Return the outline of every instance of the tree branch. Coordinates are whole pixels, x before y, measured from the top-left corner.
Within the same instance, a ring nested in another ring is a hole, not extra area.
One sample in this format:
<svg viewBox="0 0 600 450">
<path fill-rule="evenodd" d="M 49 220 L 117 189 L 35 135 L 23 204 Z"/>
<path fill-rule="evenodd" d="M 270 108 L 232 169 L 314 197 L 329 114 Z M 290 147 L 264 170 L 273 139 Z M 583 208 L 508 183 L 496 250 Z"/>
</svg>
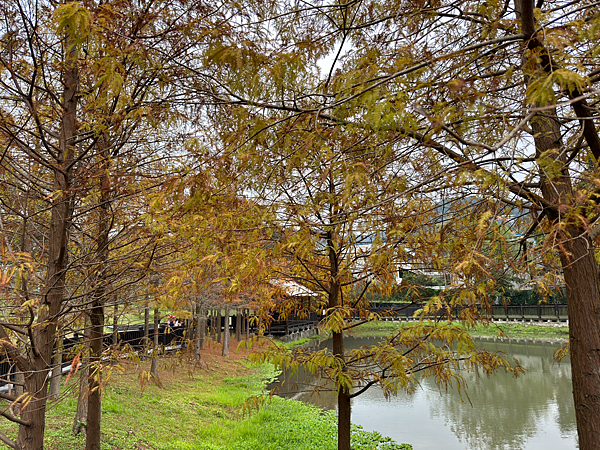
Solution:
<svg viewBox="0 0 600 450">
<path fill-rule="evenodd" d="M 17 449 L 17 445 L 15 441 L 13 441 L 7 437 L 4 433 L 0 432 L 0 441 L 2 442 L 9 447 L 15 449 Z"/>
<path fill-rule="evenodd" d="M 32 425 L 32 422 L 23 420 L 15 416 L 4 411 L 0 411 L 0 415 L 11 421 L 16 423 L 20 425 L 28 427 Z"/>
</svg>

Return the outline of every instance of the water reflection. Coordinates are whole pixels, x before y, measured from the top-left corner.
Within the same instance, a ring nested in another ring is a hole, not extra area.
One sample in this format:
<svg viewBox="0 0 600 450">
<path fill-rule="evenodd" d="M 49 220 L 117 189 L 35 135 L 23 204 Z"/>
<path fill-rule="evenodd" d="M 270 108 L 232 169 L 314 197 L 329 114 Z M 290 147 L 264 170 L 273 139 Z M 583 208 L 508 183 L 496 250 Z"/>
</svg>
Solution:
<svg viewBox="0 0 600 450">
<path fill-rule="evenodd" d="M 526 374 L 516 379 L 510 374 L 498 373 L 489 378 L 472 373 L 463 373 L 468 385 L 467 393 L 462 396 L 454 389 L 440 391 L 433 381 L 424 379 L 421 388 L 411 395 L 401 394 L 387 402 L 380 390 L 372 389 L 353 400 L 352 421 L 370 430 L 376 430 L 392 437 L 399 442 L 409 442 L 417 449 L 484 449 L 489 450 L 512 449 L 576 449 L 576 426 L 572 395 L 570 364 L 565 360 L 561 365 L 555 364 L 552 357 L 554 349 L 559 345 L 549 343 L 480 341 L 481 346 L 491 351 L 499 350 L 517 359 L 527 370 Z M 297 389 L 288 394 L 328 409 L 334 409 L 336 404 L 336 394 L 329 392 L 311 396 L 307 393 L 299 394 Z M 373 341 L 350 337 L 347 342 L 348 346 L 372 345 Z M 290 388 L 293 383 L 301 384 L 304 378 L 301 373 L 292 378 L 288 375 L 286 387 Z"/>
</svg>

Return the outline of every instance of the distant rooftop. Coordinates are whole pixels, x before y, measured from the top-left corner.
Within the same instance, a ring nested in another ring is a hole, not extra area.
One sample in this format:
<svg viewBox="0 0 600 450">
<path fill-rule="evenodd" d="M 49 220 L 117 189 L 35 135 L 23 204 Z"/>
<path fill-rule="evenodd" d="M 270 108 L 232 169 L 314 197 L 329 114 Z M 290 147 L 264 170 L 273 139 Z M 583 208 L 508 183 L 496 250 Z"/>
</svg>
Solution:
<svg viewBox="0 0 600 450">
<path fill-rule="evenodd" d="M 291 297 L 317 297 L 318 294 L 304 286 L 292 280 L 275 279 L 268 282 L 273 286 L 280 289 L 287 295 Z"/>
</svg>

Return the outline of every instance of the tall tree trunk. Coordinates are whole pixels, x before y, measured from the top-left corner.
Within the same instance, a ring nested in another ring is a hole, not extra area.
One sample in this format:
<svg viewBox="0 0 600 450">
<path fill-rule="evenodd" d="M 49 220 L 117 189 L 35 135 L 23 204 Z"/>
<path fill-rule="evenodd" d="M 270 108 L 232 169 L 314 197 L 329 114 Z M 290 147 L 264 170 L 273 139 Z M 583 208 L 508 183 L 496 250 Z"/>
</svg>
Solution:
<svg viewBox="0 0 600 450">
<path fill-rule="evenodd" d="M 217 331 L 217 342 L 220 343 L 222 342 L 222 316 L 221 307 L 219 307 L 217 311 L 216 321 Z"/>
<path fill-rule="evenodd" d="M 566 241 L 565 250 L 560 256 L 567 292 L 569 320 L 570 356 L 572 371 L 573 392 L 580 450 L 597 449 L 600 444 L 600 330 L 599 322 L 600 304 L 598 278 L 598 265 L 594 257 L 592 241 L 584 235 L 584 230 L 572 230 L 571 234 L 577 232 L 579 237 Z"/>
<path fill-rule="evenodd" d="M 224 333 L 222 349 L 222 356 L 229 357 L 230 335 L 229 322 L 230 318 L 229 315 L 230 309 L 227 303 L 225 307 L 224 326 Z"/>
<path fill-rule="evenodd" d="M 347 387 L 338 387 L 338 450 L 350 450 L 351 436 L 351 401 L 350 392 Z M 333 343 L 333 352 L 335 356 L 343 360 L 345 359 L 344 354 L 344 342 L 343 333 L 336 333 L 334 332 L 332 337 Z"/>
<path fill-rule="evenodd" d="M 45 429 L 45 413 L 47 394 L 47 378 L 48 370 L 47 366 L 36 361 L 36 365 L 40 371 L 36 371 L 25 374 L 25 379 L 26 391 L 34 395 L 33 400 L 26 405 L 21 411 L 21 419 L 29 422 L 30 426 L 20 425 L 17 441 L 17 448 L 25 450 L 43 450 L 43 440 Z M 49 355 L 50 352 L 45 353 Z"/>
<path fill-rule="evenodd" d="M 149 326 L 150 323 L 149 318 L 149 312 L 148 299 L 146 305 L 144 309 L 144 327 L 143 350 L 143 359 L 147 358 L 150 347 Z"/>
<path fill-rule="evenodd" d="M 216 318 L 216 314 L 215 310 L 211 310 L 210 313 L 210 332 L 211 338 L 214 342 L 216 339 L 216 324 L 215 326 Z"/>
<path fill-rule="evenodd" d="M 337 386 L 338 394 L 338 450 L 351 450 L 350 446 L 351 438 L 351 402 L 350 391 L 347 386 Z M 329 277 L 328 308 L 334 309 L 342 305 L 340 297 L 340 286 L 338 278 L 339 272 L 339 262 L 334 243 L 334 231 L 330 229 L 327 233 L 327 247 L 329 263 Z M 333 354 L 339 361 L 342 371 L 346 371 L 345 362 L 345 355 L 343 330 L 332 330 L 333 350 Z M 330 180 L 330 189 L 332 189 L 333 184 Z"/>
<path fill-rule="evenodd" d="M 25 450 L 42 450 L 44 437 L 49 365 L 56 335 L 56 319 L 59 315 L 64 297 L 68 254 L 67 250 L 68 234 L 72 217 L 74 196 L 71 184 L 76 148 L 74 143 L 77 132 L 77 115 L 79 80 L 77 48 L 70 35 L 72 31 L 67 29 L 65 42 L 63 46 L 66 50 L 64 56 L 62 113 L 57 156 L 55 164 L 53 190 L 56 194 L 52 202 L 50 228 L 48 238 L 48 259 L 45 283 L 35 326 L 31 330 L 32 339 L 28 353 L 29 364 L 25 364 L 24 360 L 19 360 L 20 369 L 25 371 L 25 389 L 34 397 L 21 412 L 21 418 L 28 425 L 19 425 L 16 447 Z M 5 333 L 0 333 L 0 339 L 8 338 Z"/>
<path fill-rule="evenodd" d="M 235 314 L 236 320 L 235 330 L 236 332 L 236 339 L 239 343 L 241 340 L 241 324 L 242 322 L 241 317 L 241 313 L 239 308 L 236 308 L 236 316 Z"/>
<path fill-rule="evenodd" d="M 573 392 L 580 450 L 598 449 L 600 441 L 600 296 L 599 267 L 594 255 L 594 245 L 584 224 L 572 224 L 557 233 L 558 251 L 566 285 L 569 317 L 570 356 L 572 371 Z M 550 178 L 542 174 L 542 195 L 555 209 L 548 208 L 548 217 L 556 228 L 560 225 L 559 211 L 567 205 L 572 205 L 573 191 L 561 140 L 562 136 L 556 109 L 546 109 L 538 112 L 530 123 L 532 129 L 537 155 L 551 158 L 563 168 L 556 177 Z M 525 44 L 534 59 L 528 61 L 530 66 L 537 64 L 538 70 L 548 75 L 552 70 L 551 57 L 541 37 L 536 31 L 533 0 L 517 0 L 515 5 L 521 24 Z M 598 136 L 592 120 L 582 118 L 585 138 L 593 153 L 598 153 Z M 525 73 L 527 84 L 531 81 Z M 578 115 L 578 108 L 572 105 Z M 585 109 L 583 104 L 578 107 Z"/>
<path fill-rule="evenodd" d="M 159 322 L 159 308 L 155 306 L 153 316 L 154 325 L 153 336 L 153 345 L 151 365 L 150 373 L 158 379 L 159 378 L 158 369 L 158 360 L 157 356 L 158 352 L 159 336 L 159 332 L 158 328 Z"/>
<path fill-rule="evenodd" d="M 116 297 L 115 299 L 114 309 L 113 320 L 113 327 L 112 342 L 113 346 L 117 347 L 118 341 L 118 321 L 119 315 L 118 310 L 118 306 L 116 302 Z"/>
<path fill-rule="evenodd" d="M 249 309 L 245 309 L 245 318 L 244 322 L 245 336 L 246 343 L 245 344 L 245 348 L 248 349 L 248 344 L 250 331 L 250 316 Z"/>
<path fill-rule="evenodd" d="M 101 367 L 102 349 L 102 341 L 104 325 L 104 312 L 103 303 L 101 297 L 94 300 L 90 314 L 91 323 L 90 336 L 90 345 L 91 349 L 90 362 L 90 368 L 88 380 L 88 408 L 87 421 L 86 450 L 100 450 L 101 408 L 101 383 L 102 371 Z"/>
<path fill-rule="evenodd" d="M 101 428 L 101 392 L 103 337 L 104 331 L 104 309 L 106 293 L 108 289 L 108 270 L 107 265 L 109 254 L 109 239 L 111 226 L 110 199 L 110 156 L 108 150 L 109 143 L 106 135 L 102 134 L 99 138 L 97 144 L 98 153 L 102 159 L 101 167 L 100 194 L 100 201 L 97 209 L 98 217 L 98 227 L 96 237 L 96 258 L 95 283 L 92 298 L 90 317 L 91 324 L 90 337 L 90 344 L 91 350 L 90 359 L 91 369 L 89 377 L 88 408 L 86 443 L 86 450 L 100 450 Z"/>
<path fill-rule="evenodd" d="M 201 314 L 202 309 L 199 303 L 196 303 L 195 318 L 196 325 L 195 328 L 194 351 L 194 356 L 199 359 L 200 358 L 201 342 L 202 339 Z"/>
<path fill-rule="evenodd" d="M 199 330 L 200 335 L 199 348 L 201 350 L 205 349 L 205 344 L 207 332 L 207 312 L 205 308 L 201 306 L 200 310 L 199 319 Z"/>
</svg>

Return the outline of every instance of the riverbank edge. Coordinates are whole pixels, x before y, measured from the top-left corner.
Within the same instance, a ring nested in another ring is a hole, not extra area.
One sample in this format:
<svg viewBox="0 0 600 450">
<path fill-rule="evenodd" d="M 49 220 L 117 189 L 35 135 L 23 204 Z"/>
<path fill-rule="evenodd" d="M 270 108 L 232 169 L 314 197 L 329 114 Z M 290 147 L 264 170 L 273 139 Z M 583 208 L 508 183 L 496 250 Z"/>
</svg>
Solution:
<svg viewBox="0 0 600 450">
<path fill-rule="evenodd" d="M 569 329 L 567 324 L 557 323 L 503 322 L 492 322 L 488 324 L 477 324 L 475 328 L 466 328 L 466 330 L 472 337 L 476 338 L 491 339 L 503 341 L 521 341 L 525 340 L 535 342 L 542 342 L 563 344 L 568 342 L 568 338 Z M 354 336 L 379 336 L 383 337 L 403 327 L 414 326 L 419 322 L 405 322 L 377 321 L 355 327 L 349 335 Z"/>
<path fill-rule="evenodd" d="M 466 329 L 472 337 L 489 340 L 508 341 L 521 341 L 540 342 L 564 345 L 569 339 L 568 335 L 569 331 L 568 325 L 564 323 L 539 323 L 508 321 L 497 321 L 486 325 L 478 324 L 475 329 Z M 378 321 L 361 325 L 346 333 L 347 336 L 379 336 L 383 337 L 405 326 L 412 326 L 419 322 L 412 322 Z M 293 348 L 316 345 L 330 338 L 330 334 L 322 331 L 320 333 L 288 342 L 280 342 L 287 347 Z"/>
</svg>

